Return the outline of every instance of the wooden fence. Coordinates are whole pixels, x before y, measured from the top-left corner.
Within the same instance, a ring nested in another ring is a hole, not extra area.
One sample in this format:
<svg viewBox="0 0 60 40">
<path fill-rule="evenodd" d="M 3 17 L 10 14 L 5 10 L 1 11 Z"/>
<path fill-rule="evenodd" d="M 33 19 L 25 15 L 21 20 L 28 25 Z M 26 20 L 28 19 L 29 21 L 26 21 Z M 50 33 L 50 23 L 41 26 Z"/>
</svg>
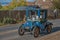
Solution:
<svg viewBox="0 0 60 40">
<path fill-rule="evenodd" d="M 5 18 L 3 17 L 8 17 L 13 18 L 18 20 L 23 19 L 24 15 L 25 15 L 25 11 L 21 11 L 13 10 L 15 11 L 10 10 L 12 11 L 8 10 L 4 10 L 6 11 L 0 11 L 0 19 Z"/>
<path fill-rule="evenodd" d="M 26 12 L 24 11 L 12 10 L 4 10 L 6 11 L 2 10 L 4 11 L 0 11 L 0 19 L 5 18 L 3 17 L 8 17 L 13 18 L 17 20 L 22 20 Z M 48 16 L 50 15 L 54 16 L 53 12 L 50 10 Z M 60 16 L 60 13 L 57 14 Z M 60 11 L 59 10 L 59 12 L 60 12 Z"/>
</svg>

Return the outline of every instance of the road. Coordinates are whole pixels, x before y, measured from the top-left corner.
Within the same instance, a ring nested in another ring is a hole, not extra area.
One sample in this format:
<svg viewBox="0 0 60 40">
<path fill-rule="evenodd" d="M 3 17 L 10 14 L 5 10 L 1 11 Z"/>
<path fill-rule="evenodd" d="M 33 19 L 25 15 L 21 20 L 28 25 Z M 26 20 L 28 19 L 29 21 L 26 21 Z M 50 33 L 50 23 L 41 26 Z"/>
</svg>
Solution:
<svg viewBox="0 0 60 40">
<path fill-rule="evenodd" d="M 51 34 L 47 34 L 41 33 L 39 37 L 38 38 L 34 38 L 33 35 L 32 35 L 28 32 L 26 32 L 23 36 L 19 36 L 18 33 L 18 27 L 21 25 L 19 24 L 13 24 L 7 25 L 3 27 L 0 27 L 0 40 L 51 40 L 49 39 L 53 40 L 54 38 L 54 40 L 58 39 L 59 40 L 60 34 L 59 35 L 60 31 L 60 19 L 55 19 L 57 20 L 51 20 L 51 21 L 53 24 L 53 29 Z"/>
</svg>

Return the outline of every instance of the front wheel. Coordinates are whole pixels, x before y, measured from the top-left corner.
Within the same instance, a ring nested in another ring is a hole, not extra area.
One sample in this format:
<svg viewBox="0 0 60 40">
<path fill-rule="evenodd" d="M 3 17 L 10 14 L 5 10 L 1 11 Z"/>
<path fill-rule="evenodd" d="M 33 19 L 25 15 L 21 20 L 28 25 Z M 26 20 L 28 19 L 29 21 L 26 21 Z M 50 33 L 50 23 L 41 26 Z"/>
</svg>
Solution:
<svg viewBox="0 0 60 40">
<path fill-rule="evenodd" d="M 51 33 L 52 29 L 52 25 L 49 25 L 46 27 L 47 33 Z"/>
<path fill-rule="evenodd" d="M 38 37 L 39 36 L 39 32 L 40 30 L 37 26 L 34 30 L 34 37 Z"/>
<path fill-rule="evenodd" d="M 24 29 L 21 27 L 19 27 L 18 32 L 18 34 L 22 36 L 23 34 L 24 36 Z"/>
</svg>

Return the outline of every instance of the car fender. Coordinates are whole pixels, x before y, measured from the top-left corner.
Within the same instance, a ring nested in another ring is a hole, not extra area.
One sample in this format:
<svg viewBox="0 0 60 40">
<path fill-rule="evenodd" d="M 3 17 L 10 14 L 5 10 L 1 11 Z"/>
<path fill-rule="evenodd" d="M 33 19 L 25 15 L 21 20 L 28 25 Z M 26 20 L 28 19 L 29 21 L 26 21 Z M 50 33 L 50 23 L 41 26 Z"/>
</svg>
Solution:
<svg viewBox="0 0 60 40">
<path fill-rule="evenodd" d="M 50 22 L 47 22 L 47 25 L 54 25 Z"/>
</svg>

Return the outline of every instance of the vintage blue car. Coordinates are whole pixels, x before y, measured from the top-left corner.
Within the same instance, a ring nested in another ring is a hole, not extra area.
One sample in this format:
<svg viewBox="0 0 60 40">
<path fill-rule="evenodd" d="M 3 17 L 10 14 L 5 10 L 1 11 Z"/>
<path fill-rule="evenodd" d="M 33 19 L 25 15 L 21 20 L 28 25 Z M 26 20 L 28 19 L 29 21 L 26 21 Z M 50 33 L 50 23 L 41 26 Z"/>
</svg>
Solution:
<svg viewBox="0 0 60 40">
<path fill-rule="evenodd" d="M 47 16 L 47 11 L 48 10 L 44 9 L 33 7 L 29 6 L 31 7 L 27 7 L 25 11 L 26 11 L 25 20 L 25 22 L 21 24 L 18 30 L 19 35 L 24 35 L 25 32 L 30 32 L 35 36 L 33 37 L 38 37 L 40 33 L 40 31 L 47 31 L 47 33 L 51 33 L 52 27 L 53 24 L 49 22 L 48 23 Z"/>
</svg>

